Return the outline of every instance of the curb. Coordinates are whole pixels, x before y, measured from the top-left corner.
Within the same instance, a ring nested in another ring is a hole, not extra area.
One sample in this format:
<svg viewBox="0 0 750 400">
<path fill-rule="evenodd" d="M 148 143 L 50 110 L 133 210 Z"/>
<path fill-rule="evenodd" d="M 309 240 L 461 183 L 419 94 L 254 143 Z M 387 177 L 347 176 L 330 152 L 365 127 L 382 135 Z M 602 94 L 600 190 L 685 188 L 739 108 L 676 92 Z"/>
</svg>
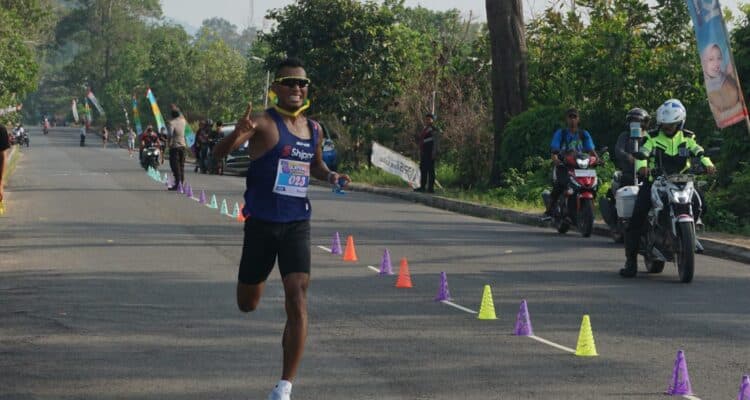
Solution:
<svg viewBox="0 0 750 400">
<path fill-rule="evenodd" d="M 397 198 L 423 204 L 432 207 L 478 217 L 540 227 L 548 227 L 549 224 L 541 221 L 539 215 L 508 209 L 483 205 L 466 201 L 451 199 L 433 195 L 356 183 L 352 183 L 348 186 L 349 190 L 368 192 Z M 741 262 L 750 265 L 750 248 L 713 239 L 699 237 L 704 249 L 704 255 Z M 610 233 L 609 227 L 605 224 L 595 222 L 593 234 L 609 237 Z"/>
</svg>

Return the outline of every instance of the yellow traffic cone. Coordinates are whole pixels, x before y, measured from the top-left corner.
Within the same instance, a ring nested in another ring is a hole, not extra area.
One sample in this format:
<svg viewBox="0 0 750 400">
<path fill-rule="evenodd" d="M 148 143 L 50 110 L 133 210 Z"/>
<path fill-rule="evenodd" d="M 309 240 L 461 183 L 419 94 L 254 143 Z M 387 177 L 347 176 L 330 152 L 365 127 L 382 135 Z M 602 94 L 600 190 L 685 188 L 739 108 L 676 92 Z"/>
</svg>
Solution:
<svg viewBox="0 0 750 400">
<path fill-rule="evenodd" d="M 589 315 L 584 315 L 581 326 L 576 350 L 575 355 L 578 356 L 598 356 L 596 349 L 589 317 Z"/>
<path fill-rule="evenodd" d="M 491 290 L 489 285 L 485 285 L 484 288 L 480 309 L 478 315 L 478 319 L 485 320 L 493 320 L 497 319 L 494 306 Z"/>
</svg>

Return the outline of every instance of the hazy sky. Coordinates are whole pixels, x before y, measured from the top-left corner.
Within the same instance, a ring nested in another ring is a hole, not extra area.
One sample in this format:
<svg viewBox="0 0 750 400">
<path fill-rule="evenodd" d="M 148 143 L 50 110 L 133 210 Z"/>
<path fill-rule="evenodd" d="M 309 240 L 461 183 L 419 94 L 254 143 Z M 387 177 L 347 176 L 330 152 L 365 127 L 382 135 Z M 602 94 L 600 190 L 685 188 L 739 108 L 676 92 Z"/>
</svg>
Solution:
<svg viewBox="0 0 750 400">
<path fill-rule="evenodd" d="M 269 8 L 281 8 L 286 5 L 293 3 L 293 0 L 175 0 L 161 0 L 163 10 L 165 15 L 183 23 L 187 23 L 196 28 L 200 27 L 202 20 L 213 17 L 222 17 L 241 28 L 248 27 L 250 20 L 250 4 L 254 2 L 254 25 L 263 27 L 263 17 Z M 461 10 L 464 17 L 468 17 L 471 11 L 473 17 L 483 21 L 486 20 L 485 0 L 406 0 L 406 5 L 412 7 L 419 5 L 436 10 L 446 10 L 454 8 Z M 545 7 L 552 3 L 564 3 L 568 4 L 571 0 L 523 0 L 524 12 L 528 18 L 532 14 L 541 12 Z M 722 0 L 721 5 L 737 12 L 737 4 L 744 0 Z"/>
</svg>

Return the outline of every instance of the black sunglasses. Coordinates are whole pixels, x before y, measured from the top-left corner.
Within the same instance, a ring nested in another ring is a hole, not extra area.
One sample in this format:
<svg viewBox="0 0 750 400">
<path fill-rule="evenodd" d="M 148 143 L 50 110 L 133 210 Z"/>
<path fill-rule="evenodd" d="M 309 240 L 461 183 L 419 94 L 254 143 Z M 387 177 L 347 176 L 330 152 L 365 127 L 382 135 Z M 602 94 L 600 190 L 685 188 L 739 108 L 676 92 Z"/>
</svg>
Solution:
<svg viewBox="0 0 750 400">
<path fill-rule="evenodd" d="M 569 115 L 568 116 L 569 119 L 574 119 L 578 118 L 578 115 L 573 114 L 571 114 Z"/>
<path fill-rule="evenodd" d="M 300 88 L 305 88 L 311 83 L 310 79 L 305 78 L 293 77 L 281 77 L 283 78 L 278 78 L 274 80 L 274 84 L 275 83 L 291 88 L 297 86 Z"/>
</svg>

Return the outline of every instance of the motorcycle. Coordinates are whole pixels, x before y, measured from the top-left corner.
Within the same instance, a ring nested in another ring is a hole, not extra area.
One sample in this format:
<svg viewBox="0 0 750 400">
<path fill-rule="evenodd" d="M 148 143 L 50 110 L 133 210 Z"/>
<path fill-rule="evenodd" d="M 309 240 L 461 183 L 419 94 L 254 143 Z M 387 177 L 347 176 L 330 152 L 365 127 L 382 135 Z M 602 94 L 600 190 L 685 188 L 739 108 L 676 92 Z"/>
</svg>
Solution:
<svg viewBox="0 0 750 400">
<path fill-rule="evenodd" d="M 661 171 L 654 171 L 655 179 L 651 188 L 651 200 L 652 206 L 647 219 L 647 228 L 641 238 L 640 253 L 643 255 L 647 271 L 651 273 L 662 273 L 666 262 L 674 262 L 677 266 L 680 282 L 687 283 L 692 281 L 694 275 L 696 251 L 702 251 L 702 247 L 697 239 L 693 205 L 693 198 L 695 194 L 695 173 L 703 172 L 701 167 L 692 167 L 690 173 L 668 175 Z"/>
<path fill-rule="evenodd" d="M 610 228 L 612 238 L 615 243 L 623 243 L 625 233 L 631 217 L 639 189 L 638 184 L 632 185 L 632 178 L 627 180 L 630 182 L 623 182 L 627 179 L 621 171 L 615 171 L 612 180 L 611 187 L 605 196 L 599 199 L 599 206 L 602 217 L 606 223 Z M 624 185 L 624 183 L 631 183 L 630 185 Z"/>
<path fill-rule="evenodd" d="M 589 237 L 593 231 L 594 215 L 594 202 L 599 184 L 595 168 L 599 162 L 598 157 L 583 153 L 570 153 L 565 156 L 563 161 L 568 171 L 568 184 L 566 190 L 558 197 L 557 202 L 552 208 L 552 217 L 553 225 L 561 235 L 567 232 L 571 225 L 575 225 L 583 237 Z M 550 204 L 550 192 L 546 190 L 541 194 L 546 207 Z"/>
<path fill-rule="evenodd" d="M 626 230 L 630 220 L 640 186 L 639 185 L 637 171 L 634 169 L 627 174 L 623 171 L 615 171 L 610 188 L 606 195 L 599 200 L 599 206 L 602 217 L 610 228 L 612 238 L 615 243 L 623 243 Z M 640 143 L 643 139 L 643 129 L 641 122 L 635 121 L 630 123 L 630 140 L 629 144 L 631 153 L 637 153 Z"/>
<path fill-rule="evenodd" d="M 151 145 L 143 149 L 141 160 L 141 165 L 146 171 L 150 166 L 154 169 L 158 169 L 159 164 L 160 152 L 160 148 L 156 146 Z"/>
<path fill-rule="evenodd" d="M 18 144 L 21 146 L 25 144 L 26 148 L 30 146 L 30 141 L 28 132 L 24 131 L 20 133 L 18 141 Z"/>
</svg>

